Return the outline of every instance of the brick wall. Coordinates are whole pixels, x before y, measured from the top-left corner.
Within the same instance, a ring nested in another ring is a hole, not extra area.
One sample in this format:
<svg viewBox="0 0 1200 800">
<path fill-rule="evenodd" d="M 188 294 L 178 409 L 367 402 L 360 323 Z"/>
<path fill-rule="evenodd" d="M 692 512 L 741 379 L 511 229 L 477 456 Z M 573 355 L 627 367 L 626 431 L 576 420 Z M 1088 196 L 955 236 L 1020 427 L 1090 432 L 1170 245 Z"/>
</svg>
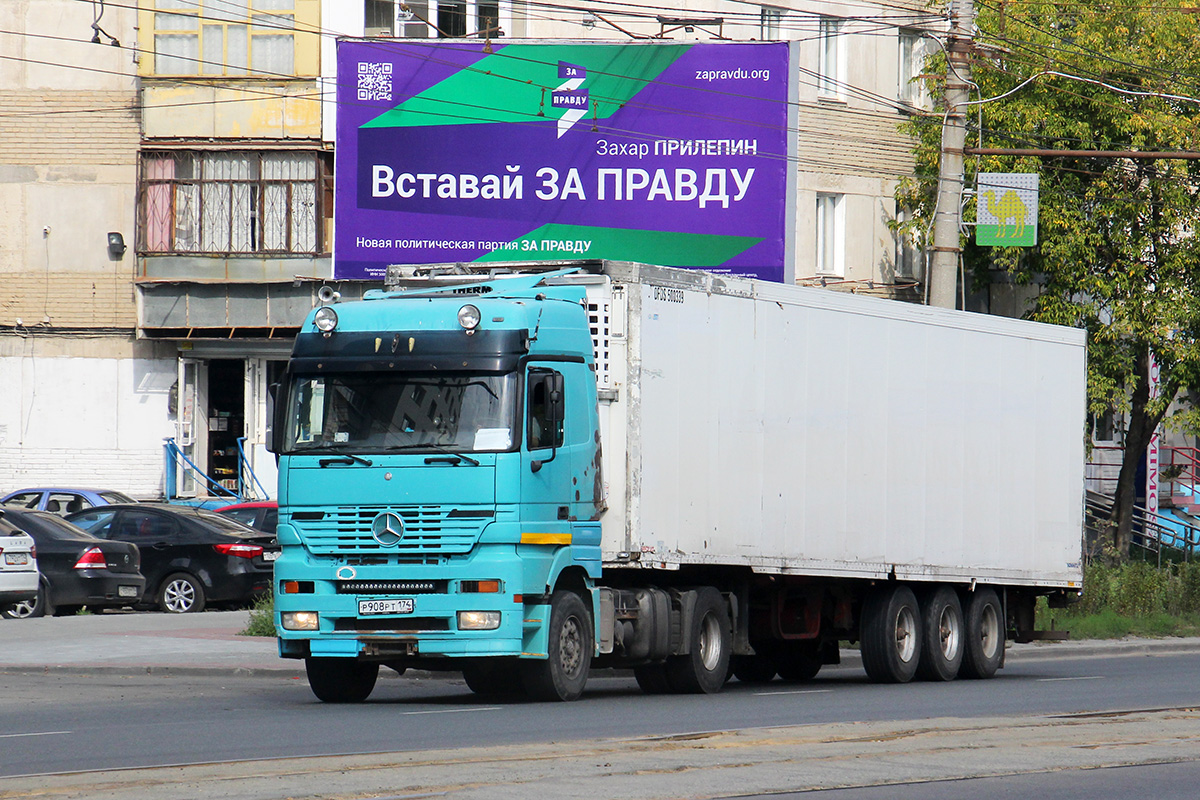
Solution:
<svg viewBox="0 0 1200 800">
<path fill-rule="evenodd" d="M 0 142 L 0 208 L 0 329 L 12 326 L 54 328 L 132 328 L 137 324 L 133 281 L 137 263 L 132 249 L 114 258 L 107 249 L 107 232 L 120 232 L 131 247 L 136 233 L 137 166 L 140 130 L 135 91 L 15 91 L 0 91 Z"/>
<path fill-rule="evenodd" d="M 72 487 L 115 489 L 129 494 L 137 499 L 154 499 L 163 497 L 162 485 L 164 461 L 162 453 L 144 450 L 138 451 L 39 448 L 35 446 L 21 448 L 0 446 L 0 493 L 6 494 L 17 489 L 50 484 Z"/>
</svg>

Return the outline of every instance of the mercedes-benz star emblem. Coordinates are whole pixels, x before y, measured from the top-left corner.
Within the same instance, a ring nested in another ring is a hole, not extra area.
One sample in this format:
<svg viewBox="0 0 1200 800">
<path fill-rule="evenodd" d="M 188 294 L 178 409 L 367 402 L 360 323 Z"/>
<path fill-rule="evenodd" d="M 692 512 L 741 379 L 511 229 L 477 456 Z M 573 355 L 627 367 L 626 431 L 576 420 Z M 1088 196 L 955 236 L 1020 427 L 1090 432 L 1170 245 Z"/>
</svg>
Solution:
<svg viewBox="0 0 1200 800">
<path fill-rule="evenodd" d="M 389 547 L 397 545 L 403 536 L 404 532 L 404 522 L 398 514 L 391 512 L 385 512 L 376 516 L 372 522 L 371 529 L 373 537 L 382 546 Z"/>
</svg>

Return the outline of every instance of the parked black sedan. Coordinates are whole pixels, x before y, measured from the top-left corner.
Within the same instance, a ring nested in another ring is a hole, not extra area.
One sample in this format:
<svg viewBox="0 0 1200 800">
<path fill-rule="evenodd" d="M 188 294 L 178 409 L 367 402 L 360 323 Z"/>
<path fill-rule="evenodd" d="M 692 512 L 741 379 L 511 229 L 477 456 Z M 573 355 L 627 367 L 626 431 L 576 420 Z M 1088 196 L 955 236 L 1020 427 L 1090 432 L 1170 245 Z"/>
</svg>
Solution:
<svg viewBox="0 0 1200 800">
<path fill-rule="evenodd" d="M 275 538 L 211 511 L 187 506 L 141 504 L 113 505 L 94 508 L 68 515 L 66 519 L 99 538 L 136 543 L 142 554 L 142 571 L 146 578 L 145 604 L 156 604 L 163 611 L 174 613 L 199 612 L 209 605 L 241 605 L 270 590 L 274 561 L 280 553 Z"/>
<path fill-rule="evenodd" d="M 132 544 L 96 538 L 53 513 L 23 509 L 9 508 L 4 510 L 4 519 L 30 535 L 36 543 L 41 581 L 36 599 L 1 608 L 0 614 L 7 618 L 20 618 L 72 614 L 85 605 L 91 610 L 134 605 L 142 598 L 146 580 L 139 571 L 140 558 L 138 548 Z"/>
</svg>

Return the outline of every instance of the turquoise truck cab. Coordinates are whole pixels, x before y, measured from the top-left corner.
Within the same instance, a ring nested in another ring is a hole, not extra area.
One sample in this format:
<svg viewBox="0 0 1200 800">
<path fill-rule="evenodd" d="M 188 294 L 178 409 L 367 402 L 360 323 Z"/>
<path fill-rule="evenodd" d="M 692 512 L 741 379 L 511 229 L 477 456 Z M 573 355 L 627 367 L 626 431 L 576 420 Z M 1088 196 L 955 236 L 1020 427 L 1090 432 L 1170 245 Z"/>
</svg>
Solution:
<svg viewBox="0 0 1200 800">
<path fill-rule="evenodd" d="M 581 692 L 596 641 L 594 583 L 601 571 L 599 517 L 603 508 L 595 365 L 583 287 L 548 284 L 546 278 L 569 271 L 439 288 L 369 293 L 361 301 L 322 306 L 308 316 L 295 343 L 284 385 L 277 387 L 271 442 L 279 459 L 280 557 L 275 566 L 276 623 L 281 656 L 305 659 L 311 687 L 323 701 L 356 701 L 369 695 L 380 667 L 462 670 L 472 688 L 518 680 L 533 694 L 567 700 Z"/>
</svg>

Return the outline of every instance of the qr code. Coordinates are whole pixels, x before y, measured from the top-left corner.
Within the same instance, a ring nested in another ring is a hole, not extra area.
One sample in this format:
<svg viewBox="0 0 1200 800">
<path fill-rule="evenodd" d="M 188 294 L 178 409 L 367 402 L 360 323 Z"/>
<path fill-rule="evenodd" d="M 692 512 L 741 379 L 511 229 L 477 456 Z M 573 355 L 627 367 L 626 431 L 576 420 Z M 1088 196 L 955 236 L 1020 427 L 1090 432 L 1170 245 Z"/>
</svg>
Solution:
<svg viewBox="0 0 1200 800">
<path fill-rule="evenodd" d="M 358 68 L 357 99 L 361 101 L 392 101 L 392 63 L 359 62 Z"/>
</svg>

